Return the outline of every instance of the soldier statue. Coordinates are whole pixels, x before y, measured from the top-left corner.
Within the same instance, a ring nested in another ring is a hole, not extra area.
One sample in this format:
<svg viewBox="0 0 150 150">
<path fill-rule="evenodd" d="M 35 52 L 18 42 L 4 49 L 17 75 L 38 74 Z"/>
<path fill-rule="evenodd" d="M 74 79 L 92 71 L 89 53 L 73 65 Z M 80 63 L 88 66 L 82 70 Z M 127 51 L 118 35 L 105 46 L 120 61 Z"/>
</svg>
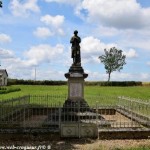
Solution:
<svg viewBox="0 0 150 150">
<path fill-rule="evenodd" d="M 78 35 L 77 37 L 78 32 L 76 29 L 74 32 L 74 36 L 71 38 L 70 43 L 72 43 L 72 45 L 71 50 L 72 48 L 71 58 L 73 58 L 73 65 L 77 66 L 81 66 L 81 60 L 80 51 L 80 47 L 79 43 L 81 42 L 81 39 Z"/>
</svg>

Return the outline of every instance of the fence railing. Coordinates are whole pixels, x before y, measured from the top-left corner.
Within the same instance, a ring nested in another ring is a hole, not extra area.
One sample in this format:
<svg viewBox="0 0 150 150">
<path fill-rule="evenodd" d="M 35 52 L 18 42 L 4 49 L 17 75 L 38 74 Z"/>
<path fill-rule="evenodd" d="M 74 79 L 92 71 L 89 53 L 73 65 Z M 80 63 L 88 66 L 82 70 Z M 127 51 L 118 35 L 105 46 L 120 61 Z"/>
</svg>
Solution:
<svg viewBox="0 0 150 150">
<path fill-rule="evenodd" d="M 118 97 L 118 106 L 117 111 L 121 113 L 125 116 L 129 116 L 127 117 L 134 121 L 141 123 L 143 125 L 149 126 L 150 128 L 150 101 L 146 100 L 148 101 L 140 100 L 132 99 L 128 97 L 126 97 L 120 96 L 122 97 Z"/>
<path fill-rule="evenodd" d="M 14 98 L 9 100 L 1 101 L 0 104 L 0 122 L 4 122 L 5 119 L 5 122 L 9 122 L 7 123 L 15 121 L 13 118 L 15 115 L 15 117 L 19 117 L 20 115 L 19 113 L 23 111 L 21 110 L 24 110 L 29 104 L 30 96 L 22 96 L 24 97 Z M 10 117 L 11 116 L 13 117 Z"/>
<path fill-rule="evenodd" d="M 122 97 L 118 97 L 118 106 L 128 110 L 129 111 L 133 113 L 136 113 L 138 116 L 138 114 L 146 117 L 150 119 L 150 99 L 149 101 L 147 100 L 148 101 L 134 99 L 127 97 L 126 97 L 120 96 Z"/>
<path fill-rule="evenodd" d="M 54 95 L 55 96 L 49 95 L 41 96 L 33 95 L 29 95 L 9 100 L 0 102 L 0 128 L 3 129 L 9 128 L 13 129 L 14 128 L 21 128 L 25 129 L 32 128 L 48 129 L 54 131 L 59 131 L 61 123 L 68 122 L 75 122 L 80 124 L 83 123 L 89 123 L 96 124 L 99 129 L 118 129 L 123 128 L 127 129 L 132 128 L 150 128 L 150 103 L 148 102 L 138 101 L 131 99 L 123 97 L 87 96 L 84 98 L 90 103 L 90 107 L 80 105 L 79 101 L 77 105 L 71 104 L 69 106 L 65 106 L 63 101 L 68 98 L 64 95 L 58 95 L 60 96 Z"/>
</svg>

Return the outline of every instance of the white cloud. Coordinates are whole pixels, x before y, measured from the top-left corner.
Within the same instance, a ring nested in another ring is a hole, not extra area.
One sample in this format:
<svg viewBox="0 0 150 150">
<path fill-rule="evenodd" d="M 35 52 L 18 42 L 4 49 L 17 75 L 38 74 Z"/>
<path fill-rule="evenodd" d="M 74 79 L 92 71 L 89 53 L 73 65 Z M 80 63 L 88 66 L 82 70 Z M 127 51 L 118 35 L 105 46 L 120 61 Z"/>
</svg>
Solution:
<svg viewBox="0 0 150 150">
<path fill-rule="evenodd" d="M 150 67 L 150 61 L 146 63 L 148 64 L 146 65 L 149 65 Z"/>
<path fill-rule="evenodd" d="M 12 12 L 12 14 L 16 16 L 20 16 L 22 17 L 27 16 L 32 12 L 39 12 L 40 10 L 39 6 L 37 5 L 37 1 L 39 0 L 28 0 L 24 2 L 20 2 L 20 0 L 12 0 L 10 4 L 10 8 Z"/>
<path fill-rule="evenodd" d="M 83 1 L 81 0 L 44 0 L 47 2 L 52 2 L 63 3 L 73 5 L 73 6 L 79 4 L 79 2 Z"/>
<path fill-rule="evenodd" d="M 81 4 L 82 0 L 45 0 L 45 2 L 56 2 L 60 4 L 64 4 L 72 6 L 74 10 L 74 13 L 81 18 L 84 19 L 84 17 L 80 12 L 80 11 L 82 8 L 81 9 Z"/>
<path fill-rule="evenodd" d="M 65 80 L 64 73 L 64 72 L 56 70 L 52 68 L 47 69 L 49 70 L 44 70 L 40 68 L 37 67 L 36 70 L 36 79 L 39 80 Z M 32 71 L 31 78 L 35 79 L 35 68 L 33 68 Z"/>
<path fill-rule="evenodd" d="M 12 41 L 11 37 L 8 35 L 4 34 L 0 34 L 0 43 L 7 43 Z"/>
<path fill-rule="evenodd" d="M 65 36 L 64 30 L 62 28 L 58 28 L 57 31 L 56 35 L 58 32 L 58 34 L 63 36 L 64 34 Z"/>
<path fill-rule="evenodd" d="M 105 36 L 110 37 L 118 35 L 121 31 L 119 31 L 115 28 L 108 27 L 104 26 L 99 26 L 95 29 L 94 30 L 95 35 L 103 36 L 104 37 Z"/>
<path fill-rule="evenodd" d="M 63 45 L 58 44 L 54 47 L 51 46 L 46 44 L 42 44 L 40 45 L 34 46 L 29 49 L 29 50 L 25 52 L 25 56 L 27 57 L 27 65 L 31 66 L 34 65 L 39 65 L 41 63 L 45 62 L 49 62 L 53 60 L 57 57 L 57 59 L 59 58 L 62 53 L 63 53 L 64 49 Z"/>
<path fill-rule="evenodd" d="M 111 80 L 114 81 L 149 81 L 150 77 L 150 74 L 146 73 L 139 73 L 133 74 L 135 73 L 129 73 L 117 72 L 113 72 L 111 76 Z"/>
<path fill-rule="evenodd" d="M 53 35 L 53 31 L 52 33 L 49 28 L 43 27 L 39 27 L 35 30 L 37 31 L 34 31 L 34 35 L 41 38 L 46 38 Z"/>
<path fill-rule="evenodd" d="M 6 59 L 10 58 L 13 58 L 14 57 L 14 53 L 10 50 L 2 49 L 0 47 L 0 58 L 3 59 L 8 58 Z"/>
<path fill-rule="evenodd" d="M 150 74 L 146 73 L 138 73 L 140 74 L 128 73 L 119 72 L 115 71 L 117 72 L 113 72 L 111 75 L 110 81 L 149 81 L 150 77 Z M 108 79 L 108 74 L 100 72 L 96 72 L 88 70 L 85 70 L 86 73 L 88 73 L 88 78 L 86 80 L 101 81 L 107 81 Z"/>
<path fill-rule="evenodd" d="M 99 62 L 98 57 L 99 56 L 102 54 L 105 48 L 110 48 L 116 46 L 116 44 L 106 44 L 102 42 L 98 39 L 91 36 L 87 37 L 86 37 L 82 39 L 81 46 L 81 51 L 83 58 L 83 62 L 85 62 L 85 63 L 93 61 L 94 62 Z"/>
<path fill-rule="evenodd" d="M 64 18 L 65 20 L 64 16 L 58 15 L 54 16 L 48 15 L 43 16 L 41 17 L 41 21 L 43 22 L 47 25 L 52 26 L 56 28 L 60 27 L 64 22 Z"/>
<path fill-rule="evenodd" d="M 61 70 L 57 71 L 54 66 L 54 70 L 52 66 L 56 63 L 61 64 L 65 58 L 63 58 L 64 46 L 59 44 L 58 44 L 55 46 L 48 45 L 44 44 L 40 44 L 42 45 L 33 46 L 28 50 L 25 52 L 24 53 L 25 58 L 21 58 L 15 55 L 12 50 L 1 50 L 0 48 L 0 55 L 2 66 L 3 68 L 7 68 L 8 73 L 10 78 L 29 79 L 33 79 L 34 81 L 34 77 L 33 73 L 36 66 L 37 68 L 37 79 L 40 80 L 44 79 L 59 80 L 60 78 L 64 79 L 64 74 Z M 39 67 L 46 63 L 50 63 L 48 62 L 52 62 L 52 64 L 50 68 L 43 70 L 40 69 L 43 67 Z"/>
<path fill-rule="evenodd" d="M 140 74 L 141 78 L 141 81 L 149 81 L 150 77 L 150 74 L 148 73 L 142 73 Z"/>
<path fill-rule="evenodd" d="M 46 16 L 42 16 L 40 20 L 42 21 L 40 22 L 42 22 L 49 27 L 51 28 L 49 29 L 53 30 L 53 33 L 51 34 L 56 35 L 57 34 L 63 36 L 64 34 L 64 29 L 63 31 L 62 27 L 64 23 L 65 17 L 60 15 L 53 16 L 49 15 L 44 15 Z"/>
<path fill-rule="evenodd" d="M 150 24 L 149 17 L 150 19 L 150 8 L 143 8 L 135 1 L 137 0 L 120 0 L 122 1 L 116 0 L 107 1 L 105 0 L 83 0 L 82 3 L 80 13 L 83 14 L 86 10 L 85 18 L 86 16 L 88 20 L 93 23 L 93 22 L 107 26 L 112 27 L 124 29 L 122 28 L 139 28 L 148 27 Z"/>
<path fill-rule="evenodd" d="M 125 54 L 127 58 L 134 58 L 138 57 L 138 56 L 137 52 L 133 49 L 129 49 L 129 51 L 124 51 L 123 53 Z"/>
<path fill-rule="evenodd" d="M 81 46 L 81 52 L 83 60 L 82 61 L 83 63 L 87 63 L 92 62 L 92 63 L 96 62 L 94 63 L 99 63 L 99 61 L 98 57 L 103 54 L 104 54 L 104 49 L 110 49 L 112 47 L 118 47 L 117 44 L 113 43 L 109 43 L 107 44 L 102 42 L 98 39 L 91 36 L 87 37 L 86 37 L 82 39 Z M 126 56 L 128 58 L 134 58 L 138 57 L 138 55 L 136 51 L 137 50 L 135 50 L 131 48 L 131 49 L 124 51 L 123 52 Z"/>
<path fill-rule="evenodd" d="M 133 47 L 144 50 L 150 51 L 149 46 L 150 48 L 150 41 L 149 36 L 141 37 L 142 38 L 137 38 L 138 34 L 137 35 L 135 34 L 136 35 L 132 36 L 133 37 L 125 40 L 125 39 L 119 41 L 120 44 L 121 42 L 121 45 L 126 46 Z"/>
</svg>

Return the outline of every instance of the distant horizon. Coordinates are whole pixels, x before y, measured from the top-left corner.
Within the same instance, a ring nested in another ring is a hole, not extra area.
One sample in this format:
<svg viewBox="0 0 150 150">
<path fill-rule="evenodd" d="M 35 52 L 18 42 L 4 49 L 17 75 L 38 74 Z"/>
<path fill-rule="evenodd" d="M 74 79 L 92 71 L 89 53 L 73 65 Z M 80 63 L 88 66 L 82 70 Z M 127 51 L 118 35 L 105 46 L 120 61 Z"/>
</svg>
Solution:
<svg viewBox="0 0 150 150">
<path fill-rule="evenodd" d="M 41 81 L 59 81 L 68 82 L 68 80 L 67 79 L 63 80 L 41 80 L 43 79 L 39 80 L 36 80 L 32 79 L 34 80 L 30 79 L 21 79 L 13 78 L 9 78 L 7 79 L 14 80 L 18 80 L 31 81 L 35 82 L 38 81 L 36 82 Z M 110 80 L 109 82 L 136 82 L 146 83 L 150 83 L 150 81 L 144 82 L 140 81 L 128 80 L 121 81 L 113 80 L 114 81 Z M 85 82 L 108 82 L 106 79 L 106 81 L 100 80 L 89 80 L 85 79 Z"/>
<path fill-rule="evenodd" d="M 74 30 L 78 30 L 78 34 L 81 38 L 81 62 L 84 72 L 88 74 L 86 81 L 107 81 L 108 77 L 104 65 L 99 61 L 98 57 L 104 53 L 105 48 L 115 47 L 122 50 L 127 57 L 126 62 L 127 63 L 120 72 L 112 72 L 110 81 L 133 81 L 150 82 L 150 18 L 150 1 L 144 0 L 127 0 L 123 1 L 113 0 L 109 1 L 103 0 L 76 0 L 72 1 L 62 0 L 35 0 L 31 1 L 29 0 L 23 1 L 17 0 L 5 1 L 3 0 L 3 6 L 0 10 L 0 69 L 6 69 L 10 78 L 29 80 L 54 80 L 66 80 L 63 74 L 67 73 L 72 63 L 70 38 L 72 37 Z"/>
</svg>

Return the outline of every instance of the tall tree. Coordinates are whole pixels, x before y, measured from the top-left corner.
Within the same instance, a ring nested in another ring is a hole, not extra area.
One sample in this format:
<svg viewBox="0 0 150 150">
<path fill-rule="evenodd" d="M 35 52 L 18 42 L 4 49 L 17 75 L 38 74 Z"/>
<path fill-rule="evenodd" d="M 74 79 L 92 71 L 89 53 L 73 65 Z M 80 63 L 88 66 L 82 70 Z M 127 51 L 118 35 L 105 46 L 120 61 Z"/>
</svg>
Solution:
<svg viewBox="0 0 150 150">
<path fill-rule="evenodd" d="M 0 0 L 0 7 L 2 7 L 2 1 Z"/>
<path fill-rule="evenodd" d="M 105 54 L 100 56 L 99 57 L 100 61 L 104 64 L 106 71 L 106 72 L 108 75 L 108 83 L 110 80 L 110 76 L 113 71 L 121 71 L 119 70 L 123 69 L 123 65 L 127 64 L 126 63 L 125 61 L 126 57 L 127 56 L 123 55 L 122 50 L 119 50 L 115 47 L 113 47 L 109 49 L 107 50 L 108 49 L 104 49 Z"/>
</svg>

